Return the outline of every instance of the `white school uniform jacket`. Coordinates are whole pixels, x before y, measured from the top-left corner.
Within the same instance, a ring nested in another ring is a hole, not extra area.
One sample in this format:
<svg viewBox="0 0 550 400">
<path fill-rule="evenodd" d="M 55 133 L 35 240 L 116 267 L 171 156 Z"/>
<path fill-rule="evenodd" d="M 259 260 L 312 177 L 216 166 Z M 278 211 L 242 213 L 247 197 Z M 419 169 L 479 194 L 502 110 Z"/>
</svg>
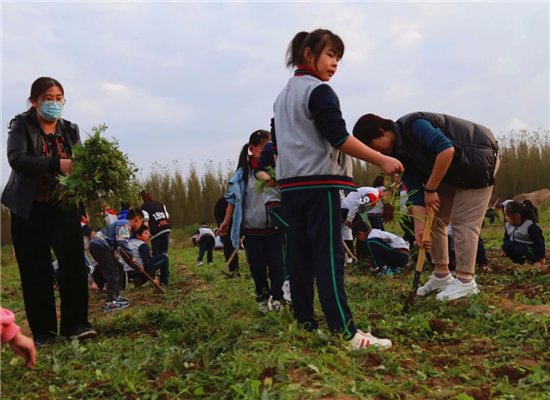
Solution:
<svg viewBox="0 0 550 400">
<path fill-rule="evenodd" d="M 409 243 L 402 238 L 396 235 L 389 232 L 377 229 L 372 229 L 368 236 L 367 240 L 375 239 L 379 239 L 389 244 L 392 249 L 404 249 L 409 250 Z"/>
<path fill-rule="evenodd" d="M 348 213 L 346 219 L 352 222 L 359 208 L 360 207 L 365 207 L 367 210 L 376 206 L 379 201 L 381 197 L 381 192 L 378 188 L 370 187 L 360 187 L 354 192 L 350 192 L 344 199 L 341 204 L 341 208 L 348 209 Z"/>
</svg>

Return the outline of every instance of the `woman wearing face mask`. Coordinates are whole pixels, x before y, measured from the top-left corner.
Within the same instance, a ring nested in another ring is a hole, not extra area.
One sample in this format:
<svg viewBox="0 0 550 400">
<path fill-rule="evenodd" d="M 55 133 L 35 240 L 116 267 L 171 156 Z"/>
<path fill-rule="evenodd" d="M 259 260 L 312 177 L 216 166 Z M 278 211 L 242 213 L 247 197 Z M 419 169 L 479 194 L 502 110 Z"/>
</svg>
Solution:
<svg viewBox="0 0 550 400">
<path fill-rule="evenodd" d="M 26 313 L 36 346 L 48 344 L 58 335 L 54 290 L 51 249 L 55 254 L 58 262 L 60 275 L 58 280 L 61 304 L 60 334 L 70 339 L 83 339 L 98 335 L 88 323 L 88 304 L 87 271 L 84 265 L 82 234 L 80 224 L 80 209 L 62 205 L 56 200 L 57 178 L 59 174 L 69 175 L 73 167 L 71 159 L 73 145 L 80 143 L 79 129 L 77 125 L 60 118 L 65 102 L 63 86 L 56 80 L 48 77 L 40 77 L 33 83 L 28 101 L 30 108 L 10 121 L 7 148 L 8 161 L 12 169 L 10 177 L 2 194 L 1 202 L 10 209 L 12 238 L 21 278 Z"/>
</svg>

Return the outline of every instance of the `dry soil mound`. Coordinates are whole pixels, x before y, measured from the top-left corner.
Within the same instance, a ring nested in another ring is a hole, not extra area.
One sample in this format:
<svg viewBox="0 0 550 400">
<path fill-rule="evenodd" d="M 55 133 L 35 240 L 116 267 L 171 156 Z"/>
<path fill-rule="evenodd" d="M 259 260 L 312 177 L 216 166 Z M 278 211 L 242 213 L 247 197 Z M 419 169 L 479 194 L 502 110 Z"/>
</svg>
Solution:
<svg viewBox="0 0 550 400">
<path fill-rule="evenodd" d="M 539 190 L 528 193 L 519 194 L 513 197 L 513 200 L 520 201 L 520 202 L 527 199 L 531 201 L 536 207 L 540 207 L 544 205 L 550 205 L 550 188 L 544 188 Z"/>
</svg>

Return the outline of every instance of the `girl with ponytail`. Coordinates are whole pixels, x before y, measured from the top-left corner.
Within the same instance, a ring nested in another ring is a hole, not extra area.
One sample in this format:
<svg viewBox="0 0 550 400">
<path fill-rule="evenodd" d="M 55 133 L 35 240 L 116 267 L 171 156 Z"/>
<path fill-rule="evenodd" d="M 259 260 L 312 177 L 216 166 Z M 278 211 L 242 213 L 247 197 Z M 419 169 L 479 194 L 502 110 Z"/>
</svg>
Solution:
<svg viewBox="0 0 550 400">
<path fill-rule="evenodd" d="M 320 301 L 330 330 L 348 340 L 352 348 L 357 349 L 372 345 L 381 348 L 389 348 L 393 344 L 387 339 L 380 339 L 355 327 L 344 289 L 344 253 L 340 224 L 340 199 L 339 190 L 356 190 L 351 175 L 351 156 L 367 161 L 381 167 L 384 172 L 390 174 L 404 170 L 401 163 L 394 158 L 382 154 L 365 145 L 348 133 L 337 95 L 327 83 L 337 71 L 339 62 L 343 56 L 345 47 L 341 38 L 329 30 L 318 29 L 311 32 L 300 32 L 294 36 L 287 49 L 286 66 L 296 68 L 294 74 L 275 101 L 272 125 L 272 140 L 278 156 L 276 164 L 276 176 L 281 193 L 282 207 L 290 227 L 288 233 L 288 264 L 292 266 L 290 280 L 294 316 L 306 329 L 315 330 L 318 324 L 314 317 L 314 283 L 316 279 Z"/>
<path fill-rule="evenodd" d="M 261 311 L 279 311 L 284 301 L 282 289 L 284 277 L 283 254 L 284 235 L 272 223 L 265 209 L 263 195 L 255 190 L 257 181 L 254 175 L 254 170 L 258 168 L 259 159 L 263 148 L 270 139 L 270 132 L 263 130 L 257 130 L 251 134 L 247 143 L 243 146 L 239 156 L 236 174 L 229 180 L 229 187 L 225 197 L 228 203 L 224 219 L 218 230 L 221 236 L 228 235 L 234 249 L 238 249 L 240 245 L 240 238 L 244 234 L 244 245 L 248 262 L 255 285 L 256 300 Z"/>
<path fill-rule="evenodd" d="M 505 216 L 506 220 L 505 229 L 504 242 L 502 248 L 504 255 L 511 259 L 514 263 L 523 264 L 527 261 L 535 267 L 540 267 L 544 266 L 546 253 L 544 237 L 542 230 L 535 222 L 536 219 L 535 208 L 530 201 L 522 203 L 511 201 L 505 207 Z"/>
</svg>

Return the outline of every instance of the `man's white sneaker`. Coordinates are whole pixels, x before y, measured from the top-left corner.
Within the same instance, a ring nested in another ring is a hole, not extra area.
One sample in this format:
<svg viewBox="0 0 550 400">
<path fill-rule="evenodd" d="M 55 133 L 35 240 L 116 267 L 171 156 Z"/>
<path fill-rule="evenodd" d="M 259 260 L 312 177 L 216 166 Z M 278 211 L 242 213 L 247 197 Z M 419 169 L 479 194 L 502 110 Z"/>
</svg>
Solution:
<svg viewBox="0 0 550 400">
<path fill-rule="evenodd" d="M 479 290 L 474 278 L 470 283 L 462 283 L 459 279 L 455 279 L 452 283 L 447 286 L 444 290 L 437 294 L 436 300 L 443 301 L 450 301 L 458 299 L 467 296 L 478 294 Z"/>
<path fill-rule="evenodd" d="M 433 291 L 439 291 L 443 290 L 456 279 L 450 274 L 443 278 L 438 278 L 432 274 L 426 283 L 422 286 L 417 289 L 417 296 L 424 296 Z"/>
<path fill-rule="evenodd" d="M 392 342 L 388 339 L 378 338 L 367 332 L 366 333 L 358 329 L 354 337 L 350 341 L 351 346 L 353 350 L 357 350 L 363 348 L 367 348 L 371 346 L 377 347 L 382 350 L 388 349 L 392 347 Z"/>
</svg>

